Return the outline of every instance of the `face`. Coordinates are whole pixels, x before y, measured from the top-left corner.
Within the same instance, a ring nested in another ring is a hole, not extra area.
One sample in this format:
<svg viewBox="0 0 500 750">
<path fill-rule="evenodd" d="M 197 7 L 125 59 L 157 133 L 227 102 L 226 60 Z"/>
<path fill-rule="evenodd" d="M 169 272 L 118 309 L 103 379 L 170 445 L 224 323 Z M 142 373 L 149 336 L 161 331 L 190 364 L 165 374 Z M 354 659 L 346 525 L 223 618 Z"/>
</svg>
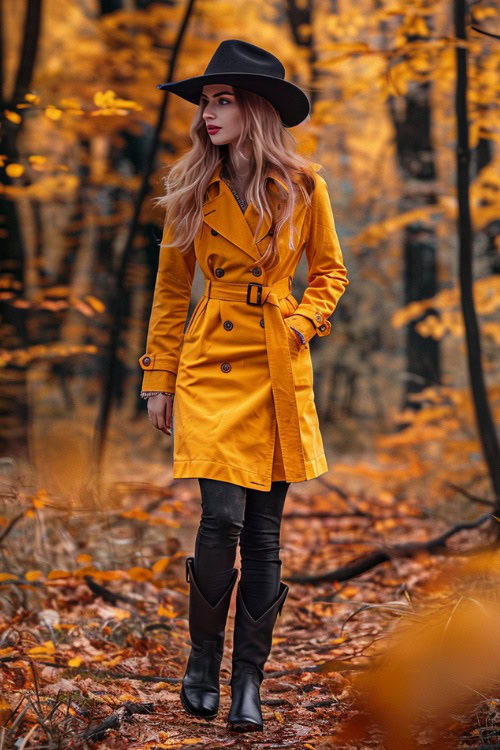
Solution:
<svg viewBox="0 0 500 750">
<path fill-rule="evenodd" d="M 204 86 L 200 101 L 204 120 L 207 127 L 218 127 L 220 130 L 208 131 L 211 141 L 216 145 L 222 145 L 236 142 L 241 132 L 242 126 L 241 112 L 235 98 L 233 86 L 225 84 L 211 84 Z"/>
</svg>

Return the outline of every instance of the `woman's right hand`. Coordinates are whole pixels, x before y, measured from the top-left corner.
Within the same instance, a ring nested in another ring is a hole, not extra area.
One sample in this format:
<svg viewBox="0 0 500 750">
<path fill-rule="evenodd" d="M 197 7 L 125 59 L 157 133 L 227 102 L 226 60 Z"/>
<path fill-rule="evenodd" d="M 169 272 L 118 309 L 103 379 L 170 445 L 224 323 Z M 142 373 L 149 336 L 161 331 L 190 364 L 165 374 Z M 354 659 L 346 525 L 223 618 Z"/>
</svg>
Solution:
<svg viewBox="0 0 500 750">
<path fill-rule="evenodd" d="M 147 405 L 149 417 L 154 426 L 163 432 L 167 435 L 171 435 L 172 419 L 172 409 L 174 396 L 161 393 L 154 396 L 149 396 Z"/>
</svg>

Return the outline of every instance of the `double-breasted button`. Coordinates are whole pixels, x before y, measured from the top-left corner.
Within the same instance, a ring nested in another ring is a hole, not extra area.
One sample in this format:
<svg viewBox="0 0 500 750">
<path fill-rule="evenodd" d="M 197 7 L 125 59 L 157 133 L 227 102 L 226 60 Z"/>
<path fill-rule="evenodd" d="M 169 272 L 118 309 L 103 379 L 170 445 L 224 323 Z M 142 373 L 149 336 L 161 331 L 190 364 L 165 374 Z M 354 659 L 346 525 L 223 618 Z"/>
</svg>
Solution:
<svg viewBox="0 0 500 750">
<path fill-rule="evenodd" d="M 211 234 L 214 236 L 217 236 L 219 234 L 218 231 L 212 228 L 211 230 Z"/>
<path fill-rule="evenodd" d="M 143 363 L 145 366 L 149 366 L 150 362 L 151 364 L 151 359 L 148 357 L 144 357 L 143 359 Z"/>
<path fill-rule="evenodd" d="M 262 274 L 262 270 L 260 267 L 256 267 L 252 269 L 252 274 L 257 277 L 260 277 Z"/>
<path fill-rule="evenodd" d="M 223 363 L 221 366 L 221 370 L 226 373 L 232 370 L 230 363 Z"/>
<path fill-rule="evenodd" d="M 315 320 L 319 322 L 323 321 L 322 320 L 322 316 L 320 314 L 316 314 L 315 316 Z"/>
<path fill-rule="evenodd" d="M 220 278 L 223 277 L 225 272 L 223 268 L 218 267 L 218 268 L 215 269 L 215 273 L 216 277 Z"/>
<path fill-rule="evenodd" d="M 326 324 L 325 326 L 324 324 L 320 326 L 319 329 L 321 331 L 327 330 L 326 329 Z"/>
<path fill-rule="evenodd" d="M 264 319 L 262 318 L 261 317 L 260 322 L 261 327 L 264 327 Z"/>
<path fill-rule="evenodd" d="M 226 320 L 223 325 L 226 330 L 230 330 L 233 328 L 233 324 L 230 320 Z"/>
</svg>

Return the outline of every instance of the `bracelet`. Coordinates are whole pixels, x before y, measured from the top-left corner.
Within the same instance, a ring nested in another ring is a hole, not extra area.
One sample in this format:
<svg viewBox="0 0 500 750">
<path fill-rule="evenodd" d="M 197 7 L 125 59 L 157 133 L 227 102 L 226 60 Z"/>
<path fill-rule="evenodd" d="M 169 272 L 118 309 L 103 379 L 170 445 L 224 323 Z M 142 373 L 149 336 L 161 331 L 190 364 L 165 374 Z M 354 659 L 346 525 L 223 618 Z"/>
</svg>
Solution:
<svg viewBox="0 0 500 750">
<path fill-rule="evenodd" d="M 141 398 L 147 399 L 151 396 L 153 396 L 161 394 L 168 395 L 173 397 L 175 394 L 170 392 L 154 391 L 141 391 Z"/>
</svg>

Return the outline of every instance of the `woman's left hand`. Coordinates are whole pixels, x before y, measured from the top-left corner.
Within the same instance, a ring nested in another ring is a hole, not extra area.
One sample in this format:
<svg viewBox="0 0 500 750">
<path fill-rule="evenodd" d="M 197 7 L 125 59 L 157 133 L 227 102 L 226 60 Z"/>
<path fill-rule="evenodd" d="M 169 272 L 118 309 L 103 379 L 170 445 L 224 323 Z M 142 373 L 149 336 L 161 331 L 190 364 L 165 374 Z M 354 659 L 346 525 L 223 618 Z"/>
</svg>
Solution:
<svg viewBox="0 0 500 750">
<path fill-rule="evenodd" d="M 303 315 L 293 313 L 293 315 L 289 315 L 286 321 L 288 327 L 295 337 L 299 351 L 310 341 L 316 332 L 314 325 L 310 320 Z M 296 328 L 304 337 L 304 341 L 302 341 L 299 334 L 291 329 Z"/>
<path fill-rule="evenodd" d="M 288 322 L 288 319 L 285 319 L 285 324 L 287 328 L 289 336 L 289 342 L 291 350 L 296 351 L 300 351 L 302 344 L 301 340 L 297 332 L 293 330 L 291 326 Z"/>
</svg>

